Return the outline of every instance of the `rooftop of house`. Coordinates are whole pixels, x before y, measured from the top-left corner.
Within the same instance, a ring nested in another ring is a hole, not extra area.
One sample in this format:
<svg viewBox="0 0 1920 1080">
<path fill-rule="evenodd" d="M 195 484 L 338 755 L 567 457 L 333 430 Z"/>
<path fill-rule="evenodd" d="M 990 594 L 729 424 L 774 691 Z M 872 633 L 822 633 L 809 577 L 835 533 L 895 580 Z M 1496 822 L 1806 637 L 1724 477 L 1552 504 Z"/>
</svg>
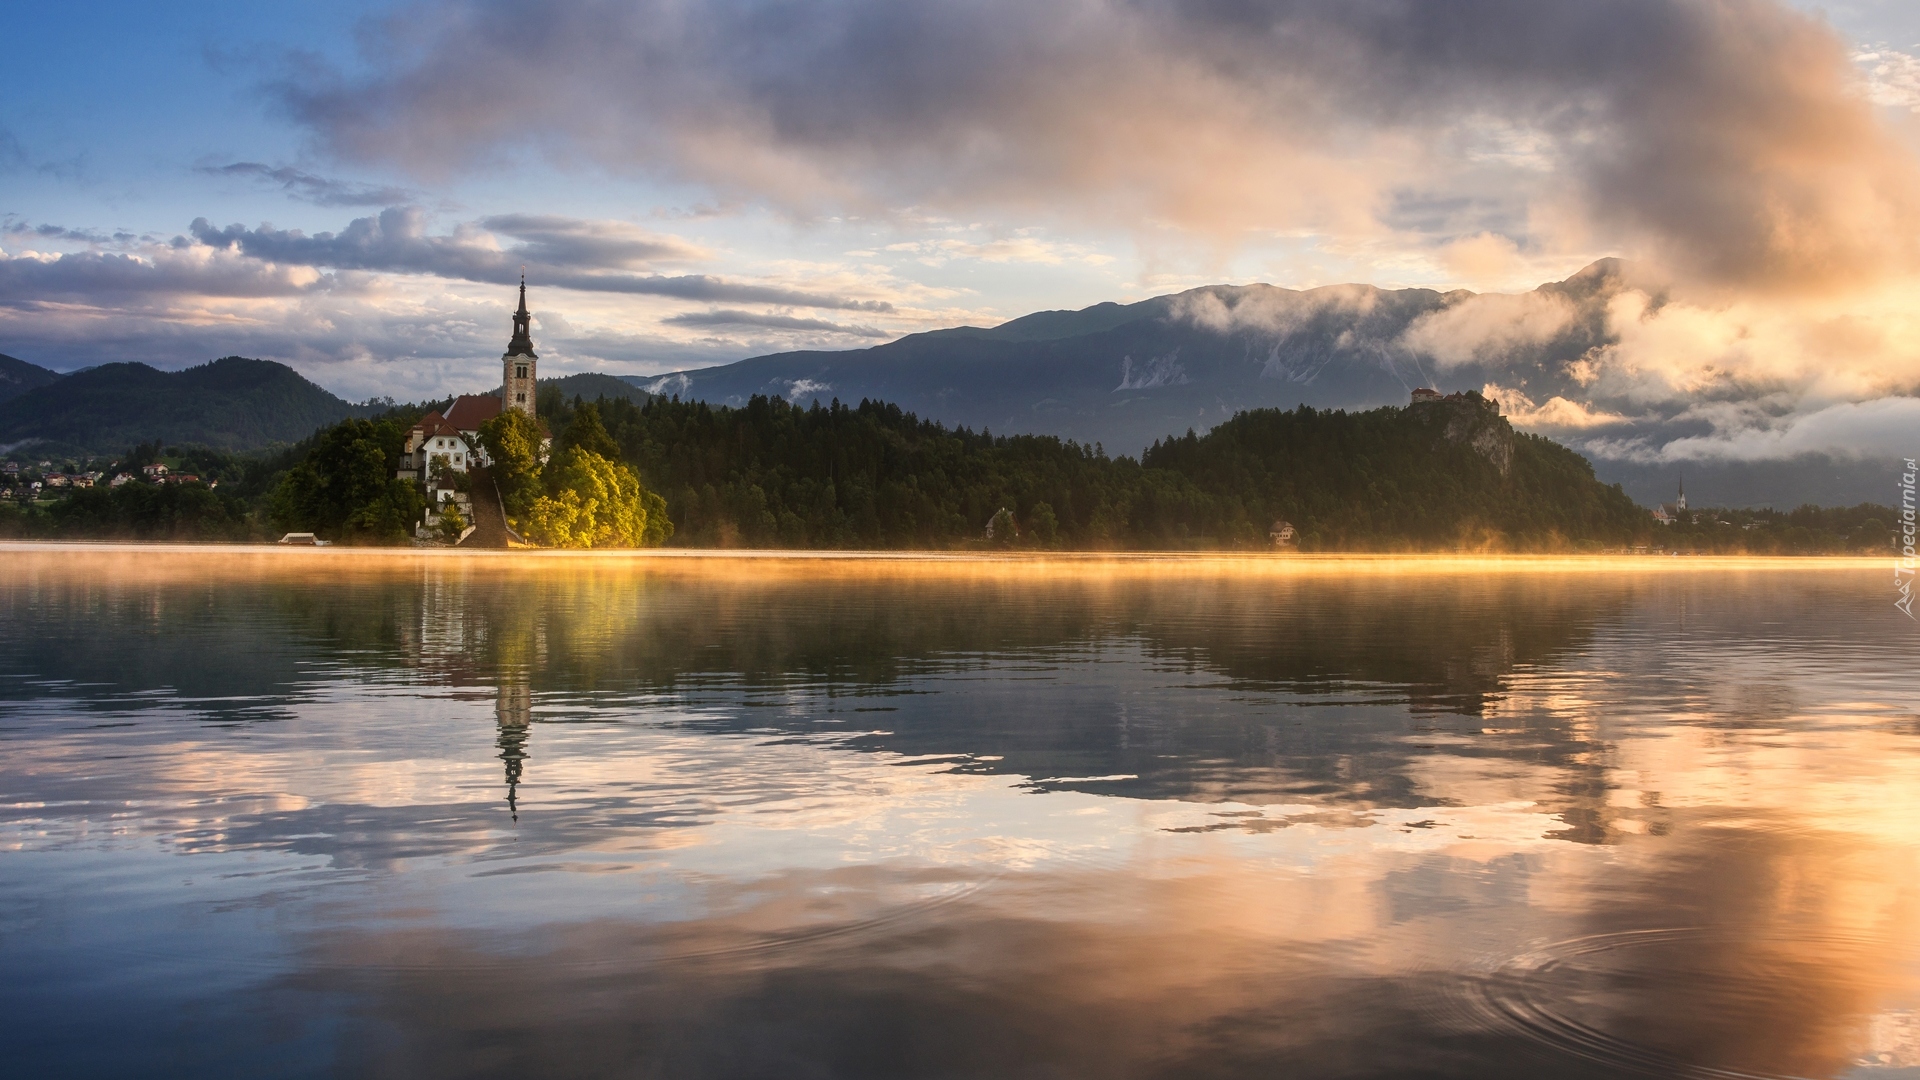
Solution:
<svg viewBox="0 0 1920 1080">
<path fill-rule="evenodd" d="M 437 437 L 463 438 L 462 431 L 459 427 L 436 412 L 430 412 L 416 423 L 411 431 L 419 434 L 422 440 Z"/>
<path fill-rule="evenodd" d="M 459 431 L 477 431 L 482 424 L 498 416 L 502 405 L 501 398 L 494 394 L 462 395 L 457 398 L 447 412 L 445 420 Z"/>
</svg>

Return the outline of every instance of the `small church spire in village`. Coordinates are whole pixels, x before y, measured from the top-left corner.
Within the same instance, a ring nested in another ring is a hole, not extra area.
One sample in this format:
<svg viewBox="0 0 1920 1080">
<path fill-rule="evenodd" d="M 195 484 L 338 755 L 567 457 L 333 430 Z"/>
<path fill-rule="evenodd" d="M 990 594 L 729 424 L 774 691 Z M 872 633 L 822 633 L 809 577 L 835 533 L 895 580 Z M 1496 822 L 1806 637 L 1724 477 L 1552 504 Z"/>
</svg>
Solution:
<svg viewBox="0 0 1920 1080">
<path fill-rule="evenodd" d="M 503 359 L 502 408 L 519 410 L 530 417 L 534 417 L 537 377 L 537 357 L 530 335 L 530 313 L 527 307 L 524 268 L 521 275 L 519 305 L 512 317 L 514 330 Z"/>
</svg>

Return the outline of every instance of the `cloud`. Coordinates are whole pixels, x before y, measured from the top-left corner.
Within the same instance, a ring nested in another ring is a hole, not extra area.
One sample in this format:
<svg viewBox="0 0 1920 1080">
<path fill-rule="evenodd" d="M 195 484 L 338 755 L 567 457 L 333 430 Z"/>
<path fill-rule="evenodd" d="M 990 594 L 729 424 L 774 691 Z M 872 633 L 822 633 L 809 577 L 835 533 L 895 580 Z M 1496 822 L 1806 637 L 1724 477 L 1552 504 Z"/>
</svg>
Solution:
<svg viewBox="0 0 1920 1080">
<path fill-rule="evenodd" d="M 29 159 L 22 145 L 14 134 L 4 127 L 0 127 L 0 174 L 19 171 L 28 167 Z"/>
<path fill-rule="evenodd" d="M 1191 290 L 1176 296 L 1170 308 L 1171 318 L 1219 333 L 1250 332 L 1281 340 L 1309 325 L 1317 316 L 1329 313 L 1356 319 L 1364 317 L 1377 306 L 1379 294 L 1374 288 L 1362 285 L 1335 285 L 1300 292 L 1261 284 L 1249 286 L 1214 286 Z"/>
<path fill-rule="evenodd" d="M 218 229 L 202 217 L 192 222 L 191 233 L 201 243 L 216 249 L 230 249 L 273 263 L 368 271 L 417 274 L 503 285 L 516 282 L 522 265 L 531 279 L 545 286 L 584 291 L 879 312 L 892 311 L 890 302 L 821 294 L 801 289 L 733 282 L 707 275 L 668 275 L 626 272 L 653 260 L 674 261 L 701 257 L 701 250 L 677 238 L 661 236 L 619 221 L 590 221 L 538 215 L 502 215 L 437 236 L 428 232 L 426 213 L 418 207 L 390 207 L 375 217 L 355 218 L 343 231 L 312 234 L 265 225 L 251 229 L 237 224 Z M 522 242 L 504 249 L 498 244 L 495 232 Z"/>
<path fill-rule="evenodd" d="M 13 237 L 29 237 L 34 239 L 64 241 L 92 244 L 123 243 L 137 239 L 132 233 L 118 232 L 111 235 L 92 229 L 75 229 L 53 224 L 34 225 L 22 220 L 8 219 L 0 232 Z"/>
<path fill-rule="evenodd" d="M 319 176 L 286 166 L 275 167 L 255 162 L 236 162 L 225 165 L 197 167 L 196 171 L 208 175 L 245 178 L 278 187 L 291 197 L 326 207 L 387 206 L 413 201 L 418 195 L 409 189 L 395 186 L 361 184 Z"/>
<path fill-rule="evenodd" d="M 887 339 L 898 335 L 870 326 L 836 324 L 825 320 L 778 314 L 758 313 L 729 309 L 689 312 L 672 315 L 661 320 L 663 324 L 699 328 L 742 328 L 821 332 L 867 338 Z"/>
<path fill-rule="evenodd" d="M 1776 418 L 1771 422 L 1734 427 L 1729 430 L 1656 442 L 1643 439 L 1598 440 L 1591 449 L 1600 456 L 1643 462 L 1784 460 L 1807 454 L 1826 454 L 1844 458 L 1888 458 L 1913 457 L 1920 442 L 1920 397 L 1892 396 L 1867 401 L 1836 404 L 1810 413 Z"/>
<path fill-rule="evenodd" d="M 64 180 L 76 180 L 81 178 L 85 171 L 85 159 L 83 154 L 61 161 L 39 161 L 29 154 L 24 146 L 10 129 L 0 125 L 0 176 L 12 173 L 32 172 Z"/>
<path fill-rule="evenodd" d="M 1566 333 L 1578 321 L 1579 313 L 1574 302 L 1560 294 L 1537 291 L 1513 295 L 1493 293 L 1463 296 L 1454 304 L 1415 319 L 1401 339 L 1408 348 L 1432 358 L 1442 370 L 1473 362 L 1490 363 L 1515 354 L 1537 352 L 1541 346 Z"/>
<path fill-rule="evenodd" d="M 1597 410 L 1588 404 L 1557 395 L 1550 398 L 1543 404 L 1537 404 L 1521 391 L 1487 382 L 1481 390 L 1483 396 L 1497 403 L 1502 414 L 1516 427 L 1538 431 L 1576 431 L 1615 426 L 1630 423 L 1632 419 L 1624 415 Z"/>
<path fill-rule="evenodd" d="M 481 228 L 522 241 L 512 252 L 517 256 L 548 265 L 625 269 L 663 261 L 678 262 L 710 259 L 710 253 L 680 238 L 656 234 L 625 222 L 584 220 L 553 215 L 505 214 L 481 219 Z"/>
<path fill-rule="evenodd" d="M 141 296 L 280 297 L 300 295 L 333 285 L 327 276 L 309 267 L 272 264 L 198 246 L 176 248 L 152 244 L 139 253 L 98 251 L 58 254 L 0 252 L 0 306 L 22 308 L 51 301 L 88 303 Z"/>
<path fill-rule="evenodd" d="M 1506 236 L 1492 232 L 1482 232 L 1452 241 L 1443 246 L 1439 253 L 1440 262 L 1451 274 L 1456 281 L 1475 286 L 1485 282 L 1504 282 L 1510 280 L 1526 266 L 1517 242 Z"/>
<path fill-rule="evenodd" d="M 1878 105 L 1920 113 L 1920 56 L 1883 47 L 1856 52 L 1852 59 L 1865 75 L 1869 99 Z"/>
<path fill-rule="evenodd" d="M 691 340 L 658 321 L 657 304 L 634 305 L 632 297 L 777 304 L 787 311 L 721 313 L 738 325 L 817 335 L 823 343 L 893 336 L 871 327 L 842 325 L 789 313 L 801 307 L 891 311 L 890 303 L 706 276 L 639 273 L 648 261 L 698 257 L 699 248 L 622 222 L 596 222 L 546 215 L 501 215 L 435 233 L 418 210 L 403 208 L 355 221 L 336 234 L 194 223 L 190 234 L 165 241 L 12 220 L 0 225 L 0 236 L 22 247 L 0 251 L 0 332 L 13 352 L 60 369 L 130 359 L 172 368 L 231 353 L 282 360 L 355 400 L 375 393 L 405 398 L 473 388 L 496 375 L 512 293 L 492 286 L 515 280 L 521 263 L 550 291 L 543 294 L 540 338 L 548 371 L 617 370 L 646 372 L 730 362 L 749 354 L 746 343 L 715 338 Z M 29 244 L 89 244 L 87 251 L 34 251 Z M 548 271 L 561 259 L 566 271 Z"/>
<path fill-rule="evenodd" d="M 1443 5 L 1381 0 L 981 0 L 942 2 L 768 0 L 689 5 L 672 0 L 441 0 L 431 15 L 389 24 L 396 47 L 369 54 L 365 75 L 292 70 L 275 90 L 282 105 L 334 155 L 440 175 L 527 151 L 708 186 L 724 198 L 758 198 L 805 213 L 879 209 L 1007 207 L 1073 219 L 1229 237 L 1279 228 L 1361 238 L 1382 234 L 1381 209 L 1407 193 L 1429 200 L 1491 190 L 1526 208 L 1539 242 L 1614 246 L 1702 280 L 1750 286 L 1829 287 L 1915 263 L 1920 190 L 1912 151 L 1878 121 L 1844 45 L 1824 23 L 1774 0 L 1461 0 Z"/>
<path fill-rule="evenodd" d="M 509 333 L 510 295 L 489 287 L 453 286 L 427 278 L 399 278 L 359 290 L 329 286 L 288 290 L 278 295 L 213 295 L 209 293 L 148 291 L 19 300 L 12 284 L 0 272 L 0 350 L 60 371 L 118 361 L 138 361 L 171 370 L 231 354 L 287 362 L 317 383 L 352 401 L 383 394 L 416 401 L 452 392 L 476 392 L 498 383 L 500 354 Z M 732 343 L 688 342 L 645 329 L 646 320 L 622 320 L 618 311 L 597 312 L 592 326 L 536 335 L 545 376 L 586 370 L 646 374 L 677 367 L 703 367 L 737 360 L 748 354 Z"/>
<path fill-rule="evenodd" d="M 1000 264 L 1013 263 L 1032 263 L 1058 266 L 1070 261 L 1102 266 L 1113 261 L 1113 257 L 1090 249 L 1082 245 L 1047 240 L 1028 235 L 1013 236 L 979 242 L 948 238 L 908 241 L 887 245 L 886 250 L 917 253 L 923 263 L 940 265 L 957 258 Z"/>
<path fill-rule="evenodd" d="M 1455 294 L 1445 306 L 1414 319 L 1398 342 L 1454 379 L 1479 378 L 1515 424 L 1528 429 L 1581 436 L 1578 446 L 1595 456 L 1647 462 L 1718 457 L 1745 460 L 1782 458 L 1813 452 L 1875 456 L 1898 449 L 1893 433 L 1920 391 L 1920 315 L 1911 303 L 1920 283 L 1902 278 L 1840 297 L 1705 298 L 1667 289 L 1614 263 L 1520 296 Z"/>
</svg>

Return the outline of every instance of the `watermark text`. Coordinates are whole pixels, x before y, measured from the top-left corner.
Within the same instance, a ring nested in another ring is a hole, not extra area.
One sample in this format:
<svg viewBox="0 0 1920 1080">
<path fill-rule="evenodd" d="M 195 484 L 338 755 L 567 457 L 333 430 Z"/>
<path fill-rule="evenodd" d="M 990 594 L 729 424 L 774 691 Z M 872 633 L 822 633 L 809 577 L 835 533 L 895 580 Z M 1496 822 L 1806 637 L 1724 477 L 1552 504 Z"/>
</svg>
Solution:
<svg viewBox="0 0 1920 1080">
<path fill-rule="evenodd" d="M 1916 473 L 1920 473 L 1915 459 L 1905 459 L 1900 481 L 1900 514 L 1899 541 L 1900 555 L 1895 564 L 1896 607 L 1911 619 L 1915 618 L 1913 610 L 1913 591 L 1916 568 L 1916 510 L 1915 491 Z"/>
</svg>

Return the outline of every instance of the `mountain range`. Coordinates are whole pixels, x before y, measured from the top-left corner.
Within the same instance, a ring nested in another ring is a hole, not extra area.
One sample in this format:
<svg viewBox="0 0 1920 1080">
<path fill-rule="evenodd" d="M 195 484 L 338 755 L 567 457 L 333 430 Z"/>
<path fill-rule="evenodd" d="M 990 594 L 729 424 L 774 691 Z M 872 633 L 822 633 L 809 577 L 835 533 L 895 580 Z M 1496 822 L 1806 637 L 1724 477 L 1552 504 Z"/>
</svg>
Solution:
<svg viewBox="0 0 1920 1080">
<path fill-rule="evenodd" d="M 1416 387 L 1509 394 L 1534 402 L 1588 397 L 1572 372 L 1591 349 L 1608 344 L 1609 303 L 1629 288 L 1648 292 L 1656 309 L 1666 297 L 1620 260 L 1604 258 L 1568 278 L 1516 296 L 1347 284 L 1300 291 L 1262 285 L 1204 287 L 1129 304 L 1104 303 L 1076 311 L 1043 311 L 990 328 L 967 326 L 921 333 L 862 350 L 779 352 L 721 366 L 629 380 L 653 393 L 737 405 L 758 394 L 806 402 L 884 400 L 936 421 L 1006 434 L 1053 434 L 1134 456 L 1154 441 L 1192 429 L 1203 432 L 1246 409 L 1305 405 L 1353 410 L 1405 404 Z M 1756 505 L 1847 504 L 1891 498 L 1893 463 L 1806 456 L 1790 461 L 1689 463 L 1684 467 L 1688 493 L 1696 504 Z M 1595 457 L 1596 473 L 1646 503 L 1672 499 L 1681 476 L 1681 466 Z M 1696 421 L 1678 415 L 1635 419 L 1632 435 L 1697 435 Z M 1485 333 L 1493 323 L 1525 326 L 1522 334 Z M 1589 430 L 1556 436 L 1609 434 Z"/>
<path fill-rule="evenodd" d="M 0 404 L 30 391 L 50 384 L 60 379 L 61 374 L 0 353 Z"/>
<path fill-rule="evenodd" d="M 317 428 L 369 410 L 340 399 L 281 363 L 230 357 L 171 373 L 138 363 L 112 363 L 61 376 L 15 360 L 26 371 L 20 378 L 38 384 L 0 401 L 0 448 L 24 446 L 41 455 L 113 454 L 145 441 L 198 444 L 228 450 L 247 450 L 304 439 Z"/>
<path fill-rule="evenodd" d="M 0 356 L 0 450 L 16 450 L 42 457 L 112 455 L 144 442 L 207 446 L 230 451 L 255 450 L 299 441 L 319 428 L 352 416 L 370 415 L 384 406 L 348 403 L 281 363 L 232 356 L 173 373 L 137 363 L 114 363 L 63 375 L 8 356 Z M 642 404 L 650 395 L 632 384 L 601 373 L 580 373 L 539 382 L 569 399 L 623 398 Z"/>
<path fill-rule="evenodd" d="M 1303 405 L 1354 410 L 1407 403 L 1412 389 L 1485 390 L 1511 404 L 1586 397 L 1573 374 L 1590 350 L 1608 344 L 1608 306 L 1627 288 L 1647 292 L 1654 307 L 1666 302 L 1657 288 L 1635 280 L 1631 266 L 1609 259 L 1518 296 L 1345 285 L 1298 291 L 1266 285 L 1208 286 L 1128 304 L 1105 303 L 1074 311 L 1042 311 L 990 328 L 965 326 L 916 334 L 867 349 L 774 353 L 719 366 L 652 377 L 576 374 L 541 382 L 571 399 L 656 394 L 738 405 L 759 394 L 796 402 L 884 400 L 931 420 L 1004 434 L 1053 434 L 1128 455 L 1191 429 L 1204 432 L 1243 410 Z M 32 443 L 47 453 L 116 453 L 139 441 L 196 442 L 229 449 L 248 449 L 303 439 L 317 427 L 363 411 L 276 363 L 230 358 L 173 374 L 139 364 L 111 364 L 63 376 L 10 357 L 0 357 L 0 449 Z M 1894 463 L 1806 455 L 1787 461 L 1701 462 L 1684 465 L 1687 494 L 1696 505 L 1845 505 L 1893 498 Z M 1590 453 L 1598 476 L 1647 504 L 1672 499 L 1682 468 L 1672 463 L 1642 463 Z M 1700 434 L 1677 414 L 1632 420 L 1628 436 Z M 1525 335 L 1485 334 L 1483 324 L 1535 320 Z M 1556 435 L 1582 451 L 1606 430 L 1572 430 Z"/>
</svg>

